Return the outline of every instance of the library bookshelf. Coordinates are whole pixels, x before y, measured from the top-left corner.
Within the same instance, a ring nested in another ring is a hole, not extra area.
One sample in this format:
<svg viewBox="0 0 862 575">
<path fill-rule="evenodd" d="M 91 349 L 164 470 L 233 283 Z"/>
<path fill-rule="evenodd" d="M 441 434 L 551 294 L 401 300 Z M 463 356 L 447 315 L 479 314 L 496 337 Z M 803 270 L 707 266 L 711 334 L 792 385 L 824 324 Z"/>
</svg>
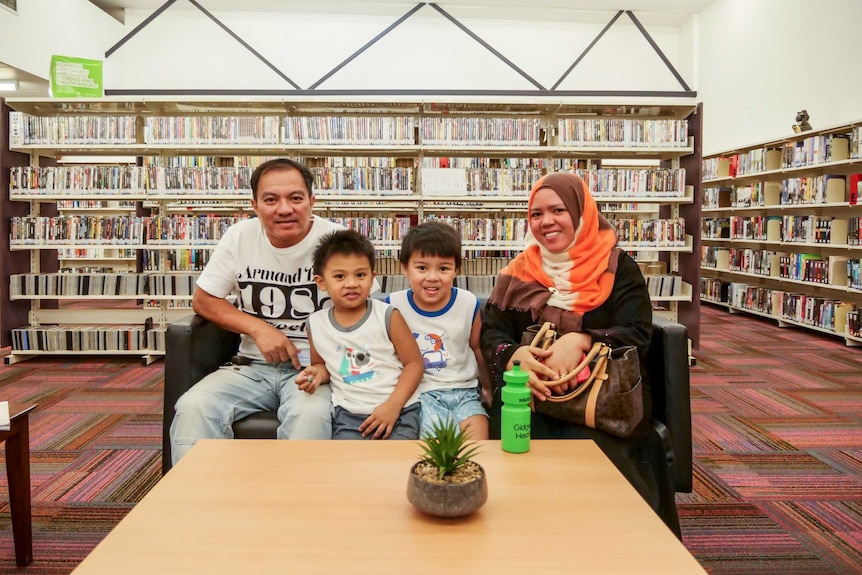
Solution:
<svg viewBox="0 0 862 575">
<path fill-rule="evenodd" d="M 858 313 L 862 304 L 862 280 L 860 276 L 862 209 L 859 198 L 862 169 L 862 121 L 856 121 L 725 151 L 703 158 L 701 249 L 701 300 L 726 307 L 729 311 L 749 313 L 776 320 L 780 326 L 797 326 L 841 337 L 848 346 L 862 346 Z"/>
<path fill-rule="evenodd" d="M 255 166 L 268 158 L 289 156 L 304 162 L 315 172 L 315 213 L 368 234 L 379 251 L 378 273 L 387 292 L 405 288 L 396 257 L 403 232 L 419 222 L 434 219 L 450 222 L 462 235 L 465 262 L 457 284 L 481 295 L 490 292 L 497 272 L 520 250 L 527 227 L 526 202 L 531 183 L 552 170 L 577 170 L 587 181 L 602 210 L 617 227 L 621 245 L 642 264 L 656 311 L 686 324 L 695 339 L 698 333 L 697 294 L 699 275 L 693 237 L 699 237 L 699 107 L 693 103 L 585 103 L 578 101 L 493 101 L 356 98 L 348 101 L 299 98 L 243 99 L 9 99 L 8 150 L 27 160 L 9 168 L 9 203 L 27 205 L 27 213 L 10 218 L 9 251 L 30 253 L 28 265 L 9 276 L 9 306 L 28 306 L 27 325 L 12 328 L 12 362 L 43 353 L 135 353 L 150 361 L 164 354 L 163 331 L 170 322 L 190 312 L 188 302 L 195 279 L 224 230 L 237 219 L 251 216 L 249 179 Z M 63 301 L 88 301 L 98 312 L 69 309 Z M 44 271 L 45 251 L 61 259 L 51 272 Z M 60 158 L 58 165 L 43 167 L 44 158 Z M 129 302 L 126 307 L 106 306 L 119 300 Z M 81 350 L 84 337 L 96 343 Z M 118 344 L 114 332 L 127 334 Z M 681 267 L 684 257 L 696 264 Z"/>
</svg>

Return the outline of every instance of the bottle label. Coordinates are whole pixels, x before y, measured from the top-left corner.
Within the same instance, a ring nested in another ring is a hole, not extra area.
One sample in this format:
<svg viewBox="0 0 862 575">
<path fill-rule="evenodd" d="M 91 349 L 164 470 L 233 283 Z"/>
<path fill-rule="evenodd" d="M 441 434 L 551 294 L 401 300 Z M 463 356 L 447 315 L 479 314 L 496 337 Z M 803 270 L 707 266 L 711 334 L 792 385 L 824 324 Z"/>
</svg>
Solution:
<svg viewBox="0 0 862 575">
<path fill-rule="evenodd" d="M 516 439 L 529 440 L 530 438 L 530 424 L 515 424 L 513 427 L 513 434 Z"/>
</svg>

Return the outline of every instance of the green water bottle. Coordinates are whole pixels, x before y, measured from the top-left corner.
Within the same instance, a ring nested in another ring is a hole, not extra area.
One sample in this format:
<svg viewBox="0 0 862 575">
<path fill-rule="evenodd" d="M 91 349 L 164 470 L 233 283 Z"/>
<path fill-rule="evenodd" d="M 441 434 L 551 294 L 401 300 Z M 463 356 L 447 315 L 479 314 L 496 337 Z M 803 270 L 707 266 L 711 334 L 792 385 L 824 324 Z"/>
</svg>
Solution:
<svg viewBox="0 0 862 575">
<path fill-rule="evenodd" d="M 501 442 L 503 450 L 512 453 L 523 453 L 529 451 L 530 445 L 531 412 L 530 407 L 531 392 L 527 384 L 530 375 L 520 369 L 520 361 L 514 360 L 512 370 L 504 371 L 503 378 L 505 384 L 501 391 L 503 405 L 501 409 Z"/>
</svg>

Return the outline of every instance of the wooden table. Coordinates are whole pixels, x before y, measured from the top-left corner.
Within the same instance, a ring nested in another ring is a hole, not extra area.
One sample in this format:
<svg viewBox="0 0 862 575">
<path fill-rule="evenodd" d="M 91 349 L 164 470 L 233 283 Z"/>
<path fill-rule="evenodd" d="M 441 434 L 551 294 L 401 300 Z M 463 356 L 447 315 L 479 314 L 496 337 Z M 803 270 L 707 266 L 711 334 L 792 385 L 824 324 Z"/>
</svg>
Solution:
<svg viewBox="0 0 862 575">
<path fill-rule="evenodd" d="M 29 412 L 36 408 L 36 405 L 25 405 L 9 403 L 10 427 L 9 431 L 0 431 L 0 442 L 5 442 L 5 461 L 8 483 L 10 507 L 16 562 L 17 566 L 24 567 L 33 561 L 32 542 L 31 497 L 29 451 Z"/>
<path fill-rule="evenodd" d="M 508 574 L 706 574 L 702 568 L 590 440 L 533 441 L 531 451 L 523 455 L 502 452 L 498 441 L 485 441 L 477 458 L 488 474 L 489 498 L 485 506 L 468 518 L 443 520 L 425 516 L 413 508 L 406 499 L 407 473 L 421 451 L 415 441 L 327 441 L 205 440 L 198 443 L 115 528 L 74 571 L 74 575 L 193 574 L 322 574 L 345 573 L 392 575 L 479 573 Z"/>
</svg>

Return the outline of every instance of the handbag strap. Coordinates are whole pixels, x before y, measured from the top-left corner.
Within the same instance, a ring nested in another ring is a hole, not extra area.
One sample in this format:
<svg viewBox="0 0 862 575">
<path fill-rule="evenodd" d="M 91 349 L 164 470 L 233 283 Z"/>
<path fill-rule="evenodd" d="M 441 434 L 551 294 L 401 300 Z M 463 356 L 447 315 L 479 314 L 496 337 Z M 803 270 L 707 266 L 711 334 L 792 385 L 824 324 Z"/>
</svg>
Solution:
<svg viewBox="0 0 862 575">
<path fill-rule="evenodd" d="M 562 395 L 553 395 L 546 398 L 547 401 L 556 402 L 564 402 L 579 396 L 592 387 L 597 392 L 598 387 L 608 378 L 606 370 L 608 356 L 610 352 L 610 346 L 601 342 L 596 342 L 581 364 L 565 376 L 556 381 L 546 382 L 546 385 L 554 386 L 568 381 L 577 375 L 591 360 L 591 356 L 596 358 L 596 362 L 591 371 L 589 377 L 575 388 Z"/>
<path fill-rule="evenodd" d="M 597 363 L 592 370 L 589 378 L 576 388 L 563 395 L 546 398 L 551 401 L 565 401 L 581 394 L 590 386 L 597 377 L 606 378 L 605 366 L 610 349 L 609 345 L 596 341 L 577 367 L 557 380 L 543 382 L 549 386 L 556 386 L 567 382 L 576 376 L 594 360 L 598 357 Z M 539 347 L 546 350 L 555 341 L 554 325 L 550 322 L 545 322 L 539 330 L 531 343 L 531 347 Z M 548 336 L 548 332 L 554 334 L 553 338 Z"/>
</svg>

